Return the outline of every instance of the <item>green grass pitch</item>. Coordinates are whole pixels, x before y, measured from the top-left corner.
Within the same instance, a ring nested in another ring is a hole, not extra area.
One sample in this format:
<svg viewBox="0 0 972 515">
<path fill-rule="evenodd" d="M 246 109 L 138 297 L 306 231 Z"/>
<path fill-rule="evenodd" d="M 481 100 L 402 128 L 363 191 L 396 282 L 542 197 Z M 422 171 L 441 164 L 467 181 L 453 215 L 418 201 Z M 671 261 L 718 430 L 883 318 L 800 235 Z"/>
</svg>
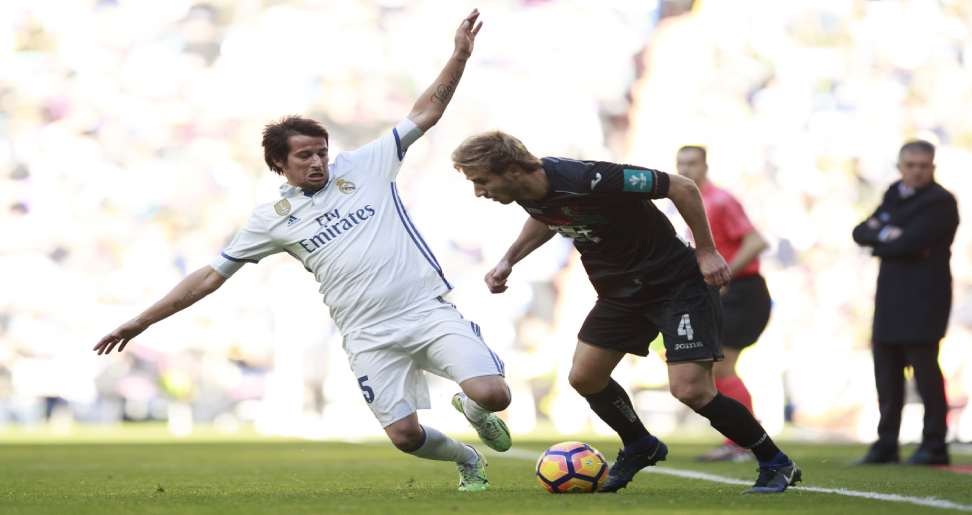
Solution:
<svg viewBox="0 0 972 515">
<path fill-rule="evenodd" d="M 618 495 L 553 495 L 545 493 L 534 479 L 532 455 L 539 455 L 548 441 L 516 441 L 517 458 L 488 453 L 491 491 L 480 494 L 462 494 L 455 490 L 457 475 L 453 464 L 416 459 L 398 452 L 387 443 L 354 444 L 272 440 L 215 439 L 142 443 L 93 438 L 68 438 L 42 443 L 6 438 L 0 446 L 0 512 L 4 515 L 39 514 L 317 514 L 353 514 L 446 513 L 467 514 L 734 513 L 881 513 L 950 513 L 947 509 L 797 490 L 774 496 L 740 495 L 746 487 L 658 474 L 642 474 Z M 851 467 L 847 463 L 864 452 L 861 446 L 788 444 L 784 445 L 804 470 L 805 485 L 921 497 L 933 497 L 972 507 L 972 475 L 915 467 Z M 692 462 L 691 457 L 707 449 L 708 445 L 670 441 L 671 454 L 663 466 L 752 481 L 756 476 L 753 463 L 705 465 Z M 612 458 L 617 444 L 595 440 L 593 444 Z M 972 457 L 959 455 L 956 462 L 969 464 Z"/>
</svg>

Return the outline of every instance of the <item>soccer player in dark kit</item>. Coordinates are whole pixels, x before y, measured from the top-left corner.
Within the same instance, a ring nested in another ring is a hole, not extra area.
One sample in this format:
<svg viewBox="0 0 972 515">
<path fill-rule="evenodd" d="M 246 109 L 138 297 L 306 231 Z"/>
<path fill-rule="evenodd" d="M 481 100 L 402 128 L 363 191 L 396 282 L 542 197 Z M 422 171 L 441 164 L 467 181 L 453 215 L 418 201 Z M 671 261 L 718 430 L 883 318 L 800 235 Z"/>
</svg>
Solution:
<svg viewBox="0 0 972 515">
<path fill-rule="evenodd" d="M 730 192 L 717 186 L 709 179 L 706 148 L 690 145 L 681 147 L 677 154 L 677 167 L 679 174 L 694 181 L 699 188 L 717 250 L 728 260 L 732 279 L 720 291 L 724 316 L 720 337 L 725 359 L 713 365 L 716 387 L 721 393 L 738 401 L 753 412 L 752 398 L 746 386 L 736 373 L 736 364 L 742 350 L 756 342 L 769 322 L 772 302 L 766 283 L 760 272 L 759 254 L 769 246 L 750 221 L 741 204 Z M 717 447 L 697 458 L 698 461 L 743 461 L 753 458 L 748 451 L 728 440 Z"/>
<path fill-rule="evenodd" d="M 454 165 L 474 186 L 475 195 L 506 204 L 517 202 L 530 215 L 518 238 L 484 280 L 493 293 L 502 293 L 514 265 L 557 233 L 572 238 L 599 298 L 580 329 L 569 378 L 572 387 L 586 399 L 594 412 L 618 433 L 624 445 L 599 492 L 614 492 L 626 486 L 638 471 L 666 458 L 668 447 L 645 429 L 624 389 L 610 375 L 625 354 L 647 355 L 650 342 L 661 332 L 664 338 L 671 394 L 709 420 L 713 427 L 736 444 L 752 450 L 759 462 L 759 477 L 749 493 L 778 493 L 801 480 L 801 470 L 778 448 L 752 414 L 740 403 L 719 393 L 714 384 L 712 365 L 723 357 L 720 347 L 721 308 L 716 288 L 730 281 L 730 268 L 715 249 L 698 188 L 690 179 L 636 166 L 558 158 L 535 158 L 518 139 L 497 130 L 469 137 L 451 154 Z M 697 248 L 693 250 L 677 237 L 671 224 L 650 200 L 670 198 L 696 237 Z"/>
</svg>

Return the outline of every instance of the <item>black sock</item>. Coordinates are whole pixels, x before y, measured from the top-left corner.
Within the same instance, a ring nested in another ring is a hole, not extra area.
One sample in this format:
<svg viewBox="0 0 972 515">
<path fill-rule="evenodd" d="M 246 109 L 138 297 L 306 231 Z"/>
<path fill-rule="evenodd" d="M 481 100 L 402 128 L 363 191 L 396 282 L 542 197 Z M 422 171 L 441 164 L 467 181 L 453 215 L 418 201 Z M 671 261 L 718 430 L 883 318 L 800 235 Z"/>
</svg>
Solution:
<svg viewBox="0 0 972 515">
<path fill-rule="evenodd" d="M 637 442 L 641 439 L 650 435 L 638 417 L 629 397 L 623 388 L 612 378 L 605 389 L 597 393 L 584 396 L 593 411 L 606 423 L 618 433 L 626 447 Z"/>
<path fill-rule="evenodd" d="M 769 462 L 781 452 L 752 414 L 740 403 L 719 393 L 707 405 L 696 412 L 708 419 L 715 429 L 738 445 L 752 450 L 755 455 L 760 462 Z"/>
</svg>

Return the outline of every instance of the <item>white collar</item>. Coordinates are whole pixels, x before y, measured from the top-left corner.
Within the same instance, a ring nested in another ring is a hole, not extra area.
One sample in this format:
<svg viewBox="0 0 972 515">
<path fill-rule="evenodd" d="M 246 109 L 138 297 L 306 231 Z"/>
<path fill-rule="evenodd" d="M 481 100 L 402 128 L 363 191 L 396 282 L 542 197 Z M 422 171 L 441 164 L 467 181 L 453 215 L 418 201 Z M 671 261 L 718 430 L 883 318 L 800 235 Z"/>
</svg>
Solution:
<svg viewBox="0 0 972 515">
<path fill-rule="evenodd" d="M 898 192 L 901 198 L 908 198 L 916 193 L 916 189 L 907 185 L 903 182 L 899 182 L 898 187 Z"/>
<path fill-rule="evenodd" d="M 329 176 L 328 182 L 325 185 L 315 192 L 309 194 L 303 189 L 286 182 L 281 185 L 279 189 L 281 196 L 289 198 L 300 195 L 311 198 L 322 192 L 327 188 L 331 181 Z"/>
</svg>

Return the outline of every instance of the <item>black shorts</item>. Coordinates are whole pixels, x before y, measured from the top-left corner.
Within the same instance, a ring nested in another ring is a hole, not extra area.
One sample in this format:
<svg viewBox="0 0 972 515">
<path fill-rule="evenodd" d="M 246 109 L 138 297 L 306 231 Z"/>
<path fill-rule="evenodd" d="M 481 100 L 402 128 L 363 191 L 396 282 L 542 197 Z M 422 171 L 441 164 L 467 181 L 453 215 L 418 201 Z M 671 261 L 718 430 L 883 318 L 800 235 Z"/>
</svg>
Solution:
<svg viewBox="0 0 972 515">
<path fill-rule="evenodd" d="M 721 319 L 722 315 L 718 291 L 704 283 L 700 277 L 696 280 L 686 281 L 677 287 L 670 298 L 659 300 L 645 300 L 634 298 L 599 298 L 584 322 L 578 336 L 579 340 L 595 346 L 643 356 L 648 354 L 650 344 L 657 336 L 660 331 L 663 335 L 667 361 L 671 363 L 691 361 L 717 361 L 723 358 L 720 342 Z"/>
<path fill-rule="evenodd" d="M 760 274 L 736 279 L 731 281 L 721 299 L 724 313 L 724 321 L 722 331 L 722 344 L 726 347 L 736 349 L 742 349 L 756 342 L 768 323 L 771 309 L 771 299 L 764 279 Z"/>
</svg>

